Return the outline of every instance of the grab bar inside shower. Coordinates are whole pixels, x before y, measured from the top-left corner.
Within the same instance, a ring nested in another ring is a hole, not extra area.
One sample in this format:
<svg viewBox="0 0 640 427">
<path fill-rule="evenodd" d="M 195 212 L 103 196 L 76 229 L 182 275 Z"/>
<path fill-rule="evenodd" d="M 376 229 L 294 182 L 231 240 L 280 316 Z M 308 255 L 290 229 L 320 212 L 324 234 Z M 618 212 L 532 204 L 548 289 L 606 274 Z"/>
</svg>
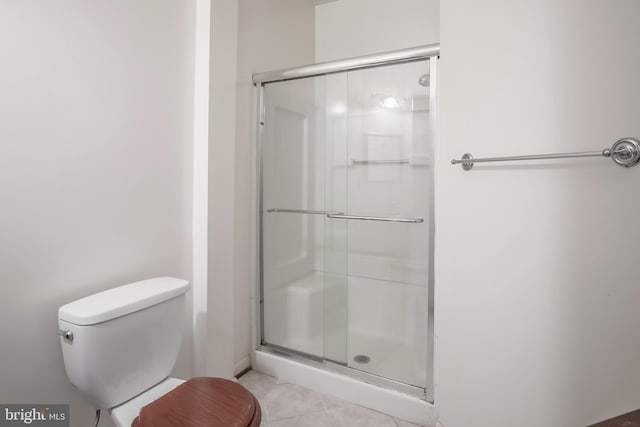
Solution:
<svg viewBox="0 0 640 427">
<path fill-rule="evenodd" d="M 266 210 L 269 213 L 296 213 L 307 214 L 326 215 L 328 218 L 335 219 L 360 220 L 371 221 L 398 222 L 403 223 L 420 223 L 424 222 L 424 218 L 407 218 L 385 217 L 362 216 L 354 215 L 345 215 L 344 213 L 340 212 L 317 210 L 289 209 L 279 208 L 274 208 Z"/>
<path fill-rule="evenodd" d="M 355 160 L 354 158 L 353 163 L 355 165 L 367 165 L 390 164 L 409 164 L 411 160 L 407 159 L 400 159 L 378 160 Z"/>
</svg>

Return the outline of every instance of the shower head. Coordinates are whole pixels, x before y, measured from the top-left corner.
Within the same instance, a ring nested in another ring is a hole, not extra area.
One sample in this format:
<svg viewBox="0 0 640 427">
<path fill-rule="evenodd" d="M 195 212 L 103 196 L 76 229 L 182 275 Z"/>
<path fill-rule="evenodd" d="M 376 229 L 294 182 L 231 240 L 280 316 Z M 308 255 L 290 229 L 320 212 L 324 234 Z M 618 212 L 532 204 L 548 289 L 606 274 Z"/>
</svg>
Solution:
<svg viewBox="0 0 640 427">
<path fill-rule="evenodd" d="M 430 82 L 430 78 L 429 74 L 424 74 L 419 78 L 418 82 L 421 86 L 428 87 L 429 87 Z"/>
</svg>

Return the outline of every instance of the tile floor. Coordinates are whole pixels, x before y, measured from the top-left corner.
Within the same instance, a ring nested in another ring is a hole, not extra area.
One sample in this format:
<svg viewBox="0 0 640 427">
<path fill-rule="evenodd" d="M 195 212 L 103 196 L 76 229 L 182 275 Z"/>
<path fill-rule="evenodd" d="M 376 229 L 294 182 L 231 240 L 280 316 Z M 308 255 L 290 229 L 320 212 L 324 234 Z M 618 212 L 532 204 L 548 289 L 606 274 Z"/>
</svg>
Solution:
<svg viewBox="0 0 640 427">
<path fill-rule="evenodd" d="M 282 382 L 273 377 L 254 371 L 249 371 L 238 379 L 239 383 L 252 392 L 260 403 L 262 411 L 262 420 L 261 427 L 417 427 L 417 425 L 327 395 L 321 394 L 293 384 Z"/>
</svg>

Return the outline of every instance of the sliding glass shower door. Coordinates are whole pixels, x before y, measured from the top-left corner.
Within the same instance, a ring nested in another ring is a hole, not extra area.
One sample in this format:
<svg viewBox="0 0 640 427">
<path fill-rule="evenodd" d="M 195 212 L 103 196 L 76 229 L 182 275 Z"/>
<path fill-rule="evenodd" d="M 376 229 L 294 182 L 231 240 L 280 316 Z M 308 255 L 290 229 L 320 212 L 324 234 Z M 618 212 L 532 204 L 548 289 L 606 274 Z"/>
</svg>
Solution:
<svg viewBox="0 0 640 427">
<path fill-rule="evenodd" d="M 432 213 L 432 143 L 430 122 L 429 60 L 264 84 L 263 100 L 264 112 L 262 147 L 262 340 L 264 345 L 340 367 L 424 389 L 427 383 L 428 287 Z"/>
</svg>

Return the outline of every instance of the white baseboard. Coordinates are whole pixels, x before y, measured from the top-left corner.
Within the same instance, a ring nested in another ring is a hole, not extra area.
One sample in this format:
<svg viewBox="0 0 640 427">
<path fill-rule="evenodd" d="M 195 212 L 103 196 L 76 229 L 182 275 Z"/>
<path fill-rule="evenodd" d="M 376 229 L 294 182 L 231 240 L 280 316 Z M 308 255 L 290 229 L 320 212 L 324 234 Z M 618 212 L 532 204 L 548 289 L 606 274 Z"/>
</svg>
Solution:
<svg viewBox="0 0 640 427">
<path fill-rule="evenodd" d="M 246 356 L 234 364 L 234 376 L 251 367 L 250 357 Z"/>
</svg>

